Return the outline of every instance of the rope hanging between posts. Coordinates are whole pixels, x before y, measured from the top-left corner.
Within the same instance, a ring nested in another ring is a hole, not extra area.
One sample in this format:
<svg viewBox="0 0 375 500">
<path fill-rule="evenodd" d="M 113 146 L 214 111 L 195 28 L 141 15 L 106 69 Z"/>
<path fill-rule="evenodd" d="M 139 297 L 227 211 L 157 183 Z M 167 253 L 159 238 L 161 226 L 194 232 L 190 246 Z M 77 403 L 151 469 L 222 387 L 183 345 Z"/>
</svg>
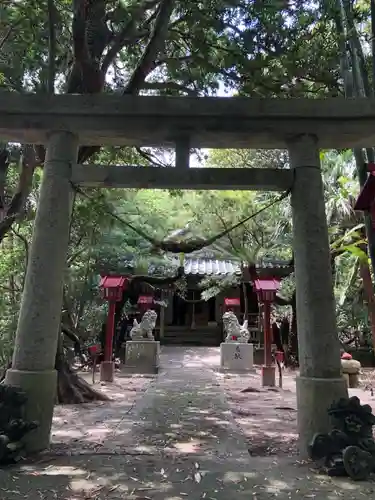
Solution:
<svg viewBox="0 0 375 500">
<path fill-rule="evenodd" d="M 221 232 L 207 239 L 197 239 L 184 242 L 180 242 L 161 240 L 154 238 L 116 214 L 106 209 L 100 208 L 107 214 L 126 226 L 153 245 L 154 249 L 181 255 L 188 254 L 202 249 L 211 245 L 234 230 L 286 198 L 291 193 L 294 181 L 290 188 L 283 193 L 277 198 L 254 213 L 246 217 L 240 221 Z M 73 189 L 79 194 L 90 200 L 91 202 L 96 203 L 94 199 L 77 186 L 72 183 Z"/>
</svg>

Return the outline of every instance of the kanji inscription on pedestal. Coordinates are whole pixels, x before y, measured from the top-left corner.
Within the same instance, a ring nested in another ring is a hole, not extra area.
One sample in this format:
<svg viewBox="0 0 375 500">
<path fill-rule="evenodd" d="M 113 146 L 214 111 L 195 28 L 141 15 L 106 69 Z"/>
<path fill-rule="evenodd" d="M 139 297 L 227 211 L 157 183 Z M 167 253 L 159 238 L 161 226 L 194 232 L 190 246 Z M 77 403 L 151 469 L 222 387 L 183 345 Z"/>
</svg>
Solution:
<svg viewBox="0 0 375 500">
<path fill-rule="evenodd" d="M 237 344 L 234 355 L 234 359 L 242 359 L 240 346 L 238 345 Z"/>
<path fill-rule="evenodd" d="M 226 371 L 241 372 L 252 371 L 254 370 L 253 363 L 253 345 L 248 343 L 225 342 L 220 345 L 221 361 L 221 369 Z"/>
</svg>

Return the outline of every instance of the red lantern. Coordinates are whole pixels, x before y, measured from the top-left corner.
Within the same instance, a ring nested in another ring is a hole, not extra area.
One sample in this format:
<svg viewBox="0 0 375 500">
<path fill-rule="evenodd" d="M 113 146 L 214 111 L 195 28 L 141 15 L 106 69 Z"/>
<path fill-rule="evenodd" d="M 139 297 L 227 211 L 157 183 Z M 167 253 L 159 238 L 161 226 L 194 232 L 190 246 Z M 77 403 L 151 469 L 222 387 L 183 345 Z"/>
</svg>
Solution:
<svg viewBox="0 0 375 500">
<path fill-rule="evenodd" d="M 139 297 L 137 303 L 142 314 L 144 313 L 151 308 L 154 302 L 154 299 L 152 295 L 142 295 L 140 296 Z"/>
<path fill-rule="evenodd" d="M 230 307 L 239 307 L 240 305 L 240 299 L 238 298 L 225 298 L 224 301 L 225 306 Z"/>
<path fill-rule="evenodd" d="M 230 312 L 228 311 L 237 312 L 238 313 L 240 309 L 240 299 L 238 298 L 230 298 L 226 297 L 225 299 L 224 297 L 224 312 Z"/>
</svg>

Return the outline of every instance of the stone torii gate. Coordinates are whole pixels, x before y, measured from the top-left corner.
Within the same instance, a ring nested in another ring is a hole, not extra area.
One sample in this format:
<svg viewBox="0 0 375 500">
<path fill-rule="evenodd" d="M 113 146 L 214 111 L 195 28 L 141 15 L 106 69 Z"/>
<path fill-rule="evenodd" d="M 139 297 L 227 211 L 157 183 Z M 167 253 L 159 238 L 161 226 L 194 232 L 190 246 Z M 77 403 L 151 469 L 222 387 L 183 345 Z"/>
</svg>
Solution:
<svg viewBox="0 0 375 500">
<path fill-rule="evenodd" d="M 41 427 L 29 436 L 28 447 L 31 452 L 48 447 L 56 388 L 55 356 L 60 323 L 63 282 L 72 206 L 72 182 L 84 186 L 147 188 L 277 190 L 282 191 L 291 188 L 298 323 L 300 374 L 297 380 L 298 422 L 302 454 L 306 454 L 306 446 L 314 433 L 326 431 L 329 424 L 326 409 L 336 398 L 348 394 L 341 373 L 330 260 L 330 254 L 319 155 L 319 148 L 365 147 L 375 144 L 375 101 L 366 99 L 348 100 L 338 98 L 322 100 L 290 99 L 204 98 L 63 95 L 56 96 L 23 95 L 0 93 L 0 139 L 29 144 L 46 144 L 47 153 L 17 330 L 12 369 L 7 372 L 6 383 L 22 387 L 28 394 L 27 418 L 40 420 Z M 290 156 L 290 170 L 189 168 L 189 149 L 193 147 L 216 148 L 287 148 Z M 76 165 L 78 145 L 110 145 L 176 147 L 176 166 L 172 168 L 156 168 L 121 166 Z"/>
</svg>

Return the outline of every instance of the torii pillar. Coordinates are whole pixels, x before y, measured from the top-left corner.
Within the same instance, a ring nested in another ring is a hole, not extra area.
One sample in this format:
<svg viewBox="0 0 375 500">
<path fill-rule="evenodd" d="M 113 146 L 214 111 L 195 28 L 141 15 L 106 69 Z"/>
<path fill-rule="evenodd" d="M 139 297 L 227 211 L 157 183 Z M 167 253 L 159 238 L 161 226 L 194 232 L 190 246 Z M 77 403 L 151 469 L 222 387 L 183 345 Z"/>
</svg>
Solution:
<svg viewBox="0 0 375 500">
<path fill-rule="evenodd" d="M 340 348 L 337 332 L 328 230 L 326 218 L 323 187 L 317 138 L 310 135 L 301 135 L 293 138 L 288 145 L 290 164 L 295 173 L 291 197 L 293 220 L 293 240 L 295 271 L 300 373 L 297 383 L 298 426 L 301 455 L 306 457 L 308 445 L 315 433 L 323 433 L 330 430 L 329 419 L 327 410 L 331 403 L 341 397 L 347 397 L 347 388 L 341 373 Z"/>
<path fill-rule="evenodd" d="M 55 360 L 61 321 L 61 311 L 63 292 L 63 282 L 69 238 L 69 231 L 72 207 L 73 193 L 70 181 L 72 164 L 77 162 L 78 138 L 69 132 L 53 132 L 49 138 L 38 205 L 18 321 L 12 367 L 6 374 L 5 383 L 19 387 L 25 391 L 28 398 L 25 419 L 39 421 L 40 427 L 26 436 L 25 443 L 27 452 L 35 452 L 48 448 L 57 386 L 57 373 L 55 369 Z"/>
</svg>

